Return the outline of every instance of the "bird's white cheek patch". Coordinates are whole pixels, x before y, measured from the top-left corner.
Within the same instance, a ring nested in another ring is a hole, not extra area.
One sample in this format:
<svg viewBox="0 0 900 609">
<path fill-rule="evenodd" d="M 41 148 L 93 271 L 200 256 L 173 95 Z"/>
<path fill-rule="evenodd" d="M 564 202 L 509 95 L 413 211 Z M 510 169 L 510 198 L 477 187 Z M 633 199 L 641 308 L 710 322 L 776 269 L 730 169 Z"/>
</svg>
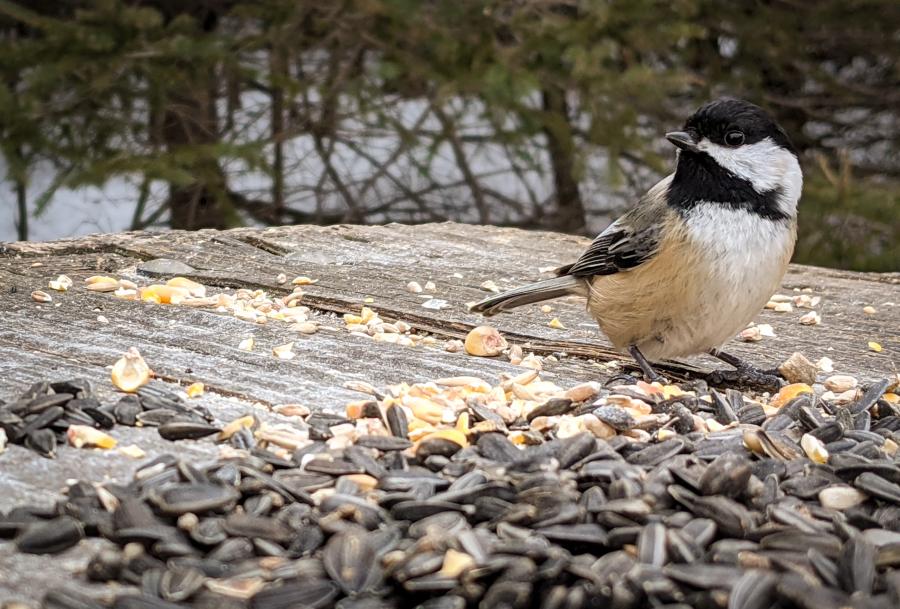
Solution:
<svg viewBox="0 0 900 609">
<path fill-rule="evenodd" d="M 735 175 L 750 182 L 754 189 L 760 193 L 768 192 L 777 189 L 781 190 L 779 205 L 787 215 L 794 215 L 802 189 L 802 172 L 796 157 L 787 150 L 777 145 L 769 137 L 755 143 L 734 148 L 718 145 L 704 138 L 698 144 L 698 148 L 713 158 L 719 165 Z"/>
</svg>

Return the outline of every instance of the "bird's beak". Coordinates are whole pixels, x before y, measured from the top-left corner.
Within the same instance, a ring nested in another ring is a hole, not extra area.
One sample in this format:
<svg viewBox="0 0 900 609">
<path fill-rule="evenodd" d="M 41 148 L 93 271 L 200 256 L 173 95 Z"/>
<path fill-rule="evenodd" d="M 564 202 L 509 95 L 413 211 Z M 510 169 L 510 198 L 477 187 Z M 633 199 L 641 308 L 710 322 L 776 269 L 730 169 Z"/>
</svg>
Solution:
<svg viewBox="0 0 900 609">
<path fill-rule="evenodd" d="M 692 136 L 687 132 L 680 131 L 678 132 L 671 132 L 666 134 L 665 136 L 667 140 L 680 149 L 694 152 L 698 152 L 697 144 Z"/>
</svg>

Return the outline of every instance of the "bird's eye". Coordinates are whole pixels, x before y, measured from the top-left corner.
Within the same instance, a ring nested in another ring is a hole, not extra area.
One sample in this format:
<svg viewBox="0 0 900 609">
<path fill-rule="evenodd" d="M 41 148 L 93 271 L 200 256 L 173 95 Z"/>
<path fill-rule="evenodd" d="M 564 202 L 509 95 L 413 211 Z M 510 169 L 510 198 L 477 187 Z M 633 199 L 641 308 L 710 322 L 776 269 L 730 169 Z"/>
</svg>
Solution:
<svg viewBox="0 0 900 609">
<path fill-rule="evenodd" d="M 743 143 L 745 138 L 744 134 L 740 131 L 734 130 L 736 131 L 729 131 L 725 136 L 724 140 L 727 145 L 733 147 L 739 146 Z"/>
</svg>

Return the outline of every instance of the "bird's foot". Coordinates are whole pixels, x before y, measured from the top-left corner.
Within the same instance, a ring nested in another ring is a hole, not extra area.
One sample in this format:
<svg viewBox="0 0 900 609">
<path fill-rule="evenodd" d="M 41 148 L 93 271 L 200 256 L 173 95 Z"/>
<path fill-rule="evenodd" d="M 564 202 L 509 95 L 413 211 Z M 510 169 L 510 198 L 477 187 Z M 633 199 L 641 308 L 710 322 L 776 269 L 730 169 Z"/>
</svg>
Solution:
<svg viewBox="0 0 900 609">
<path fill-rule="evenodd" d="M 628 347 L 629 352 L 639 365 L 644 375 L 645 380 L 650 383 L 658 382 L 663 385 L 669 384 L 668 379 L 657 372 L 636 346 L 633 345 Z"/>
<path fill-rule="evenodd" d="M 714 349 L 710 354 L 719 359 L 735 367 L 735 370 L 715 370 L 707 378 L 708 383 L 714 385 L 732 385 L 743 386 L 768 390 L 778 390 L 785 384 L 777 369 L 760 369 L 732 355 Z"/>
</svg>

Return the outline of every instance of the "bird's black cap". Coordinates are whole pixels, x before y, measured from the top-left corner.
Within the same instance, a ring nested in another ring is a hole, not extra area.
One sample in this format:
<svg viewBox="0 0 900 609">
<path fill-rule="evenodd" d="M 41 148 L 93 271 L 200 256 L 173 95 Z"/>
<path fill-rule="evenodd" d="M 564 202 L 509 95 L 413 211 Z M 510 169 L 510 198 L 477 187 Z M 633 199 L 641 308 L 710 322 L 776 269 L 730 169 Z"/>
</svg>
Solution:
<svg viewBox="0 0 900 609">
<path fill-rule="evenodd" d="M 768 137 L 777 144 L 797 155 L 796 151 L 786 133 L 768 112 L 756 105 L 743 100 L 731 98 L 721 98 L 708 103 L 699 108 L 684 124 L 684 131 L 690 134 L 695 141 L 705 138 L 717 144 L 725 145 L 725 136 L 728 132 L 737 130 L 744 134 L 744 144 L 753 144 Z"/>
</svg>

